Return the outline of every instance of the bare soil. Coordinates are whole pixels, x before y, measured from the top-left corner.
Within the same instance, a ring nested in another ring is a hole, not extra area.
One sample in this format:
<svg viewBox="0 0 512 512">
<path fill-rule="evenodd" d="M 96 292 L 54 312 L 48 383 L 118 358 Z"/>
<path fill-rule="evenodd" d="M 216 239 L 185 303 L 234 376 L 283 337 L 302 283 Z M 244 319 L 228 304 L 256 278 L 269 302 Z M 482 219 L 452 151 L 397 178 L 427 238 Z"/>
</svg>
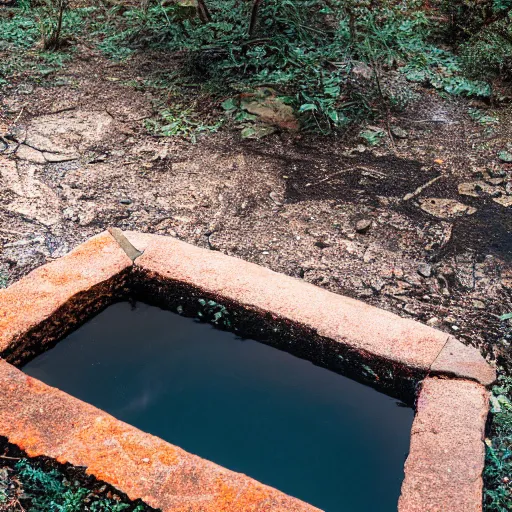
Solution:
<svg viewBox="0 0 512 512">
<path fill-rule="evenodd" d="M 442 98 L 433 90 L 419 89 L 421 99 L 393 118 L 392 123 L 407 131 L 407 137 L 373 149 L 363 145 L 357 131 L 333 138 L 281 132 L 259 140 L 243 140 L 238 130 L 227 125 L 218 133 L 203 137 L 196 144 L 177 138 L 152 137 L 144 127 L 144 120 L 154 115 L 155 91 L 135 88 L 126 82 L 141 79 L 155 69 L 172 69 L 176 62 L 165 56 L 147 53 L 122 64 L 113 63 L 84 46 L 73 61 L 42 85 L 19 83 L 0 92 L 0 118 L 10 131 L 9 148 L 0 155 L 0 268 L 12 283 L 36 267 L 62 255 L 92 235 L 110 227 L 175 236 L 184 241 L 251 261 L 442 329 L 483 350 L 491 358 L 509 351 L 498 315 L 512 310 L 512 164 L 499 161 L 497 154 L 512 140 L 512 106 L 502 105 L 491 111 L 500 121 L 490 129 L 472 120 L 467 111 L 472 105 L 487 111 L 490 107 L 463 99 Z M 476 182 L 472 195 L 460 195 L 459 185 Z M 416 190 L 439 176 L 430 186 Z"/>
</svg>

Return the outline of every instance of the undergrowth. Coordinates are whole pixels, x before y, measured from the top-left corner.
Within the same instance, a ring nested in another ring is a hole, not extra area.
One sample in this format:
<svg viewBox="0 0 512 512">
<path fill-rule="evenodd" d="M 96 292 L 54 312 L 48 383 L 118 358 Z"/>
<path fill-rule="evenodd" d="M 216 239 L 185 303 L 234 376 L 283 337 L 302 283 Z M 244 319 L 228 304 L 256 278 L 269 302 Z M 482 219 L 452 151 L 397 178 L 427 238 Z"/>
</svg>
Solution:
<svg viewBox="0 0 512 512">
<path fill-rule="evenodd" d="M 484 474 L 484 511 L 489 512 L 507 512 L 512 510 L 512 377 L 510 373 L 512 360 L 510 350 L 512 339 L 512 313 L 501 316 L 502 326 L 502 338 L 498 342 L 505 357 L 502 358 L 498 367 L 498 380 L 492 391 L 491 400 L 491 417 L 492 421 L 488 439 L 486 439 L 486 464 Z"/>
<path fill-rule="evenodd" d="M 0 468 L 0 511 L 11 512 L 119 512 L 123 511 L 142 512 L 149 510 L 146 506 L 139 504 L 134 504 L 124 501 L 118 496 L 109 493 L 105 496 L 105 488 L 100 487 L 99 492 L 82 487 L 79 481 L 71 482 L 58 470 L 45 467 L 44 463 L 25 459 L 21 459 L 13 467 L 5 466 Z"/>
<path fill-rule="evenodd" d="M 383 115 L 388 110 L 405 106 L 402 98 L 413 97 L 405 80 L 400 89 L 388 87 L 382 76 L 386 71 L 399 70 L 411 82 L 417 82 L 443 90 L 451 94 L 486 97 L 492 93 L 489 85 L 483 81 L 468 79 L 463 75 L 460 61 L 455 55 L 430 43 L 431 23 L 416 1 L 389 2 L 374 10 L 365 2 L 355 2 L 351 13 L 342 0 L 309 0 L 299 3 L 289 0 L 269 0 L 261 4 L 258 27 L 252 37 L 248 36 L 249 3 L 232 0 L 216 0 L 211 2 L 212 22 L 203 24 L 197 17 L 186 17 L 179 3 L 165 7 L 159 3 L 146 10 L 134 8 L 126 10 L 122 16 L 109 16 L 107 24 L 98 29 L 101 36 L 100 48 L 111 58 L 125 58 L 135 51 L 150 48 L 174 52 L 186 52 L 189 61 L 185 71 L 196 81 L 206 82 L 209 88 L 225 97 L 245 93 L 259 87 L 271 87 L 277 90 L 283 102 L 292 106 L 300 116 L 303 127 L 328 133 L 349 123 Z M 368 67 L 364 76 L 355 73 L 362 63 Z"/>
<path fill-rule="evenodd" d="M 63 67 L 66 62 L 72 57 L 74 47 L 70 44 L 85 27 L 87 19 L 96 8 L 83 8 L 64 11 L 62 23 L 62 36 L 63 42 L 59 52 L 48 51 L 44 49 L 43 39 L 48 30 L 50 24 L 47 7 L 43 5 L 32 9 L 27 5 L 24 7 L 1 13 L 0 20 L 0 88 L 8 84 L 22 79 L 37 82 L 44 80 L 47 76 Z"/>
</svg>

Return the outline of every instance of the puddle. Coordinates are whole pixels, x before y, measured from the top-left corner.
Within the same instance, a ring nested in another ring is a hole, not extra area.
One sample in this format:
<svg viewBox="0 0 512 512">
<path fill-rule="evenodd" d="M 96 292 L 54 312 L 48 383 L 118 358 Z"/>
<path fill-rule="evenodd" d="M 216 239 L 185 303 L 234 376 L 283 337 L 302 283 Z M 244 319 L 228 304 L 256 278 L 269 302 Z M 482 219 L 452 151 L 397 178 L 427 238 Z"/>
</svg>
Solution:
<svg viewBox="0 0 512 512">
<path fill-rule="evenodd" d="M 209 325 L 140 303 L 134 308 L 123 301 L 108 308 L 47 352 L 27 364 L 23 369 L 26 373 L 100 408 L 120 419 L 229 469 L 244 473 L 260 481 L 330 512 L 396 511 L 413 417 L 413 410 L 398 406 L 395 400 L 361 384 L 266 345 L 214 329 Z"/>
</svg>

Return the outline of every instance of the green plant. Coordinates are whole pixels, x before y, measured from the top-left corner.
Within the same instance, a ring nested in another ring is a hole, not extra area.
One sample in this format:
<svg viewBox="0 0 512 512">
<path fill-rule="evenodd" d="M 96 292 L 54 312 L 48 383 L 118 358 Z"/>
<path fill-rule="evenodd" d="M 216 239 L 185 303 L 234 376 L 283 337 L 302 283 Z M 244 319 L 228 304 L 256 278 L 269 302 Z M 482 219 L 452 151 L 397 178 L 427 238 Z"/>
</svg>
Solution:
<svg viewBox="0 0 512 512">
<path fill-rule="evenodd" d="M 483 125 L 487 125 L 496 124 L 499 122 L 497 118 L 493 116 L 486 114 L 480 110 L 475 108 L 468 109 L 469 116 L 476 122 Z"/>
<path fill-rule="evenodd" d="M 486 512 L 506 512 L 512 510 L 512 407 L 511 403 L 512 395 L 512 378 L 501 372 L 498 378 L 498 383 L 493 389 L 491 398 L 492 410 L 492 437 L 486 440 L 486 465 L 484 475 L 485 483 L 484 502 Z"/>
<path fill-rule="evenodd" d="M 365 1 L 309 0 L 300 3 L 289 0 L 269 0 L 251 3 L 234 0 L 209 0 L 208 15 L 201 18 L 189 10 L 185 16 L 180 2 L 170 5 L 156 4 L 144 9 L 127 9 L 121 17 L 109 20 L 97 32 L 103 52 L 114 58 L 125 58 L 138 49 L 149 47 L 161 50 L 185 52 L 189 63 L 181 72 L 190 74 L 192 80 L 225 97 L 232 96 L 262 87 L 271 87 L 293 107 L 300 119 L 303 128 L 329 133 L 355 121 L 385 115 L 388 119 L 390 110 L 403 108 L 416 98 L 406 83 L 398 87 L 384 79 L 387 70 L 398 67 L 410 81 L 425 83 L 452 94 L 489 96 L 491 92 L 488 83 L 465 78 L 460 60 L 454 54 L 436 47 L 431 41 L 432 25 L 416 0 L 380 3 L 376 8 Z M 172 111 L 172 132 L 182 123 Z M 367 67 L 366 77 L 356 73 L 362 63 Z"/>
<path fill-rule="evenodd" d="M 193 107 L 187 107 L 180 104 L 174 104 L 162 110 L 160 110 L 158 119 L 149 119 L 145 121 L 145 126 L 148 131 L 155 135 L 167 137 L 176 136 L 182 137 L 195 143 L 201 134 L 216 132 L 222 126 L 223 120 L 219 119 L 213 124 L 205 124 L 194 110 Z"/>
<path fill-rule="evenodd" d="M 230 328 L 232 325 L 229 312 L 226 307 L 212 300 L 198 299 L 198 303 L 200 304 L 201 308 L 197 314 L 200 319 L 214 324 L 219 327 Z"/>
<path fill-rule="evenodd" d="M 76 482 L 72 483 L 68 481 L 62 473 L 56 469 L 46 469 L 45 463 L 22 458 L 14 466 L 14 478 L 10 479 L 8 471 L 0 467 L 0 503 L 9 503 L 8 511 L 31 512 L 120 512 L 124 510 L 130 510 L 134 512 L 142 512 L 147 509 L 142 505 L 136 505 L 117 499 L 105 498 L 81 486 Z"/>
<path fill-rule="evenodd" d="M 360 136 L 371 146 L 376 146 L 380 144 L 382 140 L 385 136 L 385 132 L 380 129 L 368 129 L 360 132 Z"/>
</svg>

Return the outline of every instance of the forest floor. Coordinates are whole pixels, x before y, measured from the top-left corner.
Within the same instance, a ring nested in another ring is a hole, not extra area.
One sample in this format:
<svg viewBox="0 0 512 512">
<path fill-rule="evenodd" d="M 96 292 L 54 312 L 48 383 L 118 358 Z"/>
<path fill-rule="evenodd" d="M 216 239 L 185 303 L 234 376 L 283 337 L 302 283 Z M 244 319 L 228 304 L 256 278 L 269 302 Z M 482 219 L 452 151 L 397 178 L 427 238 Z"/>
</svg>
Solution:
<svg viewBox="0 0 512 512">
<path fill-rule="evenodd" d="M 498 343 L 503 329 L 498 316 L 512 309 L 512 165 L 497 158 L 512 139 L 512 107 L 492 109 L 474 101 L 439 96 L 434 90 L 422 89 L 420 99 L 391 121 L 408 133 L 392 146 L 367 147 L 356 131 L 339 138 L 287 133 L 274 134 L 260 140 L 241 139 L 239 130 L 227 127 L 199 139 L 195 144 L 177 137 L 154 137 L 144 127 L 144 120 L 154 117 L 155 92 L 130 85 L 156 68 L 175 65 L 170 57 L 148 54 L 124 63 L 115 63 L 84 47 L 72 62 L 39 86 L 23 82 L 5 89 L 0 97 L 0 115 L 16 138 L 0 158 L 0 268 L 10 283 L 43 263 L 60 256 L 94 234 L 111 226 L 174 236 L 191 243 L 251 261 L 443 329 L 490 354 L 503 349 Z M 495 120 L 491 125 L 479 122 L 468 114 L 478 107 Z M 437 178 L 421 191 L 417 190 Z"/>
<path fill-rule="evenodd" d="M 367 146 L 357 130 L 329 137 L 300 133 L 278 132 L 260 140 L 242 139 L 239 131 L 229 122 L 216 133 L 204 135 L 195 143 L 176 137 L 156 137 L 145 128 L 145 120 L 153 118 L 164 91 L 138 85 L 154 72 L 174 69 L 176 57 L 148 52 L 123 62 L 110 61 L 94 48 L 78 45 L 72 60 L 39 84 L 21 79 L 0 89 L 0 118 L 7 138 L 0 154 L 0 275 L 10 284 L 37 267 L 60 256 L 108 226 L 173 236 L 187 242 L 247 260 L 419 321 L 453 334 L 466 344 L 479 347 L 487 358 L 510 357 L 505 324 L 498 316 L 512 311 L 512 164 L 498 157 L 512 140 L 512 108 L 509 102 L 495 108 L 478 101 L 439 95 L 435 90 L 418 87 L 419 99 L 391 119 L 401 136 L 375 147 Z M 204 109 L 220 108 L 205 102 Z"/>
</svg>

